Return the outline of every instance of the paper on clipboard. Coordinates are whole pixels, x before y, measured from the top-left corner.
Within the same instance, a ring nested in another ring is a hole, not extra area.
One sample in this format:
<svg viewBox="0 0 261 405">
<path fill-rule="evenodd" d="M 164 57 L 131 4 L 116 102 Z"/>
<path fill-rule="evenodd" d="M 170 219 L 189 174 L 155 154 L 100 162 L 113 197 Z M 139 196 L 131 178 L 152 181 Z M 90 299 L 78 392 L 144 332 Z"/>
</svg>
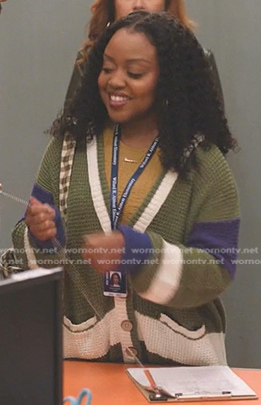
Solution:
<svg viewBox="0 0 261 405">
<path fill-rule="evenodd" d="M 174 367 L 152 368 L 148 368 L 157 386 L 170 397 L 166 401 L 178 400 L 182 401 L 225 399 L 253 399 L 257 398 L 256 393 L 239 377 L 227 366 L 202 366 L 200 367 Z M 149 401 L 149 398 L 144 391 L 150 391 L 150 384 L 142 368 L 128 368 L 127 372 L 137 385 L 142 388 L 141 390 Z"/>
</svg>

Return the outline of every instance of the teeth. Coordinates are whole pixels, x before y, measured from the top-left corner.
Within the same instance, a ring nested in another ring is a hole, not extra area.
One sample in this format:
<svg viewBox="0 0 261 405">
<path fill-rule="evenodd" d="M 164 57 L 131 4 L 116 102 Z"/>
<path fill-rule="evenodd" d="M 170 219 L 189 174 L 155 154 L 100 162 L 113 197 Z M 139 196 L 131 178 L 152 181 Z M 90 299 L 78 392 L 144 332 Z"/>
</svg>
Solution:
<svg viewBox="0 0 261 405">
<path fill-rule="evenodd" d="M 110 98 L 112 101 L 119 102 L 127 100 L 127 98 L 122 96 L 110 95 Z"/>
</svg>

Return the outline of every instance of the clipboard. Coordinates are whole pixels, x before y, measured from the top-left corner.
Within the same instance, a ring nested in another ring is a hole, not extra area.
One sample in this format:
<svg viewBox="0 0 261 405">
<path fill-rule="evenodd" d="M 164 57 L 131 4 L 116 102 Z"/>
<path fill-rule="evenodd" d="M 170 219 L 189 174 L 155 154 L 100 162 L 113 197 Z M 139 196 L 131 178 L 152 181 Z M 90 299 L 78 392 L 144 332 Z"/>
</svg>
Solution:
<svg viewBox="0 0 261 405">
<path fill-rule="evenodd" d="M 258 397 L 256 393 L 239 377 L 227 366 L 203 366 L 199 367 L 173 367 L 151 368 L 128 368 L 126 372 L 150 404 L 151 403 L 182 402 L 229 400 L 257 399 Z"/>
</svg>

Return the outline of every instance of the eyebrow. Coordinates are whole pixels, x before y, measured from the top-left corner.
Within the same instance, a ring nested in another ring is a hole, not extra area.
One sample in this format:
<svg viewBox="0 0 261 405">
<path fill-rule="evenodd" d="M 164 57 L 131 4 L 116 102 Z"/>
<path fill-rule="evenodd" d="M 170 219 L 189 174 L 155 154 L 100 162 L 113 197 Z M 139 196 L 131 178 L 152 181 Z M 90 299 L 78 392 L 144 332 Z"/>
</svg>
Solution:
<svg viewBox="0 0 261 405">
<path fill-rule="evenodd" d="M 144 62 L 148 64 L 152 64 L 154 63 L 146 59 L 140 58 L 134 58 L 132 59 L 128 59 L 127 61 L 128 63 L 139 62 Z M 111 61 L 111 62 L 115 62 L 114 58 L 106 54 L 104 54 L 104 58 L 105 58 Z"/>
</svg>

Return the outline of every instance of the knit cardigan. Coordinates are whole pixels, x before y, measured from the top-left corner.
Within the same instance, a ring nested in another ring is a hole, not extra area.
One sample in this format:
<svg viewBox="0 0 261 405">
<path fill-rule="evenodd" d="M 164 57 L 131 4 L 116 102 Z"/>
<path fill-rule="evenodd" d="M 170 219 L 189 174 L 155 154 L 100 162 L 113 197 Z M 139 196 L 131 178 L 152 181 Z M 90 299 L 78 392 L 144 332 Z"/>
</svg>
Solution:
<svg viewBox="0 0 261 405">
<path fill-rule="evenodd" d="M 39 249 L 28 235 L 28 230 L 23 219 L 16 226 L 13 232 L 13 244 L 20 264 L 24 269 L 40 267 L 49 268 L 64 264 L 64 358 L 78 358 L 99 361 L 132 362 L 131 349 L 142 362 L 158 364 L 185 365 L 226 365 L 225 338 L 225 315 L 219 295 L 234 278 L 239 226 L 239 211 L 237 190 L 226 160 L 215 145 L 206 151 L 199 146 L 196 151 L 197 165 L 184 180 L 173 171 L 163 172 L 127 225 L 138 231 L 149 235 L 153 248 L 148 259 L 137 272 L 131 272 L 128 276 L 128 298 L 109 297 L 103 296 L 103 276 L 95 271 L 81 256 L 85 235 L 100 232 L 110 233 L 111 227 L 109 212 L 109 188 L 105 176 L 103 142 L 102 138 L 97 137 L 84 148 L 76 145 L 68 197 L 67 219 L 64 225 L 66 236 L 66 259 L 55 249 L 51 252 Z M 36 178 L 36 185 L 42 192 L 42 202 L 52 202 L 54 206 L 59 207 L 59 181 L 62 141 L 54 138 L 48 146 Z"/>
</svg>

